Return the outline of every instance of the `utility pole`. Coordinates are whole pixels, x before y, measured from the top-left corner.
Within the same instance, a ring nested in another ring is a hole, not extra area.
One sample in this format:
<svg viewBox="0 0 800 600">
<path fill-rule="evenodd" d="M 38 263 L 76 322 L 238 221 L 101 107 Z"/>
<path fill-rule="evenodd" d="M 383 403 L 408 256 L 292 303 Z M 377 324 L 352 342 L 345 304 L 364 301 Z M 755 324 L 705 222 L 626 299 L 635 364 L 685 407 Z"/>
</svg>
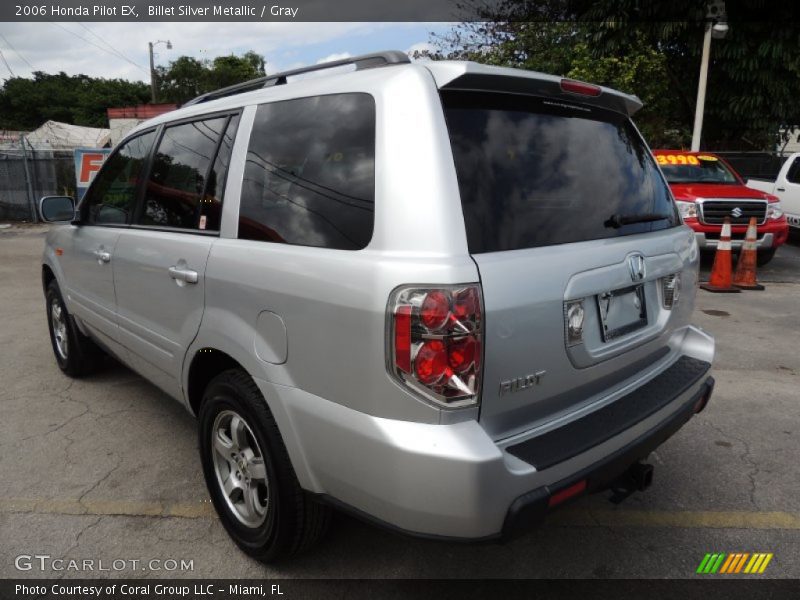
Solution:
<svg viewBox="0 0 800 600">
<path fill-rule="evenodd" d="M 701 138 L 707 82 L 708 67 L 709 61 L 711 40 L 712 24 L 711 22 L 705 24 L 705 30 L 702 53 L 700 74 L 698 86 L 698 90 L 691 146 L 691 151 L 695 152 L 699 151 Z"/>
<path fill-rule="evenodd" d="M 707 85 L 707 79 L 710 57 L 710 50 L 712 37 L 720 39 L 725 37 L 729 28 L 726 22 L 726 14 L 724 0 L 710 0 L 707 10 L 702 52 L 700 73 L 693 131 L 691 145 L 691 151 L 696 152 L 700 150 Z"/>
<path fill-rule="evenodd" d="M 159 40 L 155 42 L 148 42 L 151 89 L 151 100 L 154 105 L 157 101 L 157 78 L 154 61 L 154 46 L 160 43 L 166 44 L 167 49 L 172 49 L 172 45 L 169 40 L 165 41 Z"/>
<path fill-rule="evenodd" d="M 151 86 L 151 100 L 154 105 L 156 102 L 156 77 L 154 65 L 153 44 L 152 42 L 148 42 L 149 51 L 149 55 Z"/>
</svg>

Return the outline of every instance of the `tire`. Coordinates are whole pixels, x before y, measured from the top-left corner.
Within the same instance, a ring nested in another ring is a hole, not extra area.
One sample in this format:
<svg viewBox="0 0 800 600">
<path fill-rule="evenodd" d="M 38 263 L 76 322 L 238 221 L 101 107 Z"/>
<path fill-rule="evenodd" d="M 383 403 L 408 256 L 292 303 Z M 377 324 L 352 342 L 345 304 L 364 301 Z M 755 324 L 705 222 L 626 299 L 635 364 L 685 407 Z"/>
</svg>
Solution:
<svg viewBox="0 0 800 600">
<path fill-rule="evenodd" d="M 52 347 L 59 368 L 70 377 L 80 377 L 96 371 L 102 363 L 103 357 L 103 352 L 91 339 L 81 333 L 72 316 L 68 313 L 56 280 L 51 280 L 46 289 L 46 310 L 48 325 Z"/>
<path fill-rule="evenodd" d="M 199 413 L 198 425 L 200 454 L 206 484 L 212 501 L 223 525 L 233 540 L 245 553 L 258 560 L 267 563 L 290 557 L 310 548 L 325 534 L 330 521 L 330 509 L 316 501 L 301 488 L 275 421 L 260 391 L 250 376 L 240 369 L 232 369 L 219 374 L 207 386 Z"/>
<path fill-rule="evenodd" d="M 768 264 L 774 257 L 776 252 L 776 248 L 772 248 L 767 250 L 759 250 L 757 253 L 757 266 L 764 266 Z"/>
</svg>

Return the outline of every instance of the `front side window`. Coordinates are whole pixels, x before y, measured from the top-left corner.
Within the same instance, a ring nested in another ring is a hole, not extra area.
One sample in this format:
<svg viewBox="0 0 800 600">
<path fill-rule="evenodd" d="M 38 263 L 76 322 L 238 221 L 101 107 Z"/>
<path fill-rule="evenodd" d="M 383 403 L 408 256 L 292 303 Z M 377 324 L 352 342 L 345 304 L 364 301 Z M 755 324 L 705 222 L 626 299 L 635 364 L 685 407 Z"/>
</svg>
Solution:
<svg viewBox="0 0 800 600">
<path fill-rule="evenodd" d="M 135 205 L 139 180 L 144 170 L 146 161 L 155 138 L 155 131 L 150 131 L 125 142 L 107 159 L 84 197 L 83 220 L 88 224 L 126 224 Z"/>
<path fill-rule="evenodd" d="M 166 127 L 155 152 L 146 189 L 144 203 L 137 222 L 142 225 L 188 229 L 199 229 L 202 200 L 220 136 L 222 135 L 228 121 L 227 116 Z M 216 175 L 214 180 L 213 188 L 216 195 Z M 207 225 L 207 217 L 202 224 Z"/>
<path fill-rule="evenodd" d="M 318 247 L 355 250 L 365 248 L 371 239 L 374 225 L 375 165 L 375 103 L 371 96 L 361 93 L 348 93 L 306 98 L 265 104 L 258 107 L 248 149 L 240 207 L 239 238 Z"/>
</svg>

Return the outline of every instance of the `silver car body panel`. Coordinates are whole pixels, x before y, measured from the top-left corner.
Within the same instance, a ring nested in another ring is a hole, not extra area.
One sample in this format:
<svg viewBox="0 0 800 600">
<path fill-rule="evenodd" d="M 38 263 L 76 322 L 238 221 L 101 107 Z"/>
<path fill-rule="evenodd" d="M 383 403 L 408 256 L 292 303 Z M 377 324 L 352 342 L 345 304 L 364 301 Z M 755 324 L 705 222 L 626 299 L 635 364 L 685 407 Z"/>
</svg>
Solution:
<svg viewBox="0 0 800 600">
<path fill-rule="evenodd" d="M 191 364 L 201 350 L 214 348 L 235 360 L 256 380 L 277 422 L 302 488 L 331 497 L 398 527 L 417 532 L 458 537 L 482 537 L 497 533 L 512 500 L 526 491 L 564 478 L 614 451 L 659 422 L 696 391 L 697 385 L 630 429 L 573 458 L 540 472 L 505 451 L 509 443 L 525 440 L 594 411 L 645 383 L 686 355 L 710 362 L 714 353 L 713 339 L 689 326 L 699 256 L 693 234 L 683 226 L 660 232 L 556 246 L 470 256 L 453 157 L 438 88 L 463 86 L 555 95 L 559 77 L 457 62 L 422 63 L 316 76 L 191 106 L 153 119 L 130 133 L 171 121 L 234 108 L 242 110 L 226 182 L 220 236 L 124 227 L 67 226 L 54 228 L 48 234 L 44 259 L 66 294 L 67 306 L 91 336 L 191 410 L 187 389 Z M 372 94 L 376 104 L 375 217 L 373 238 L 361 251 L 324 249 L 237 239 L 239 200 L 257 104 L 346 91 Z M 452 410 L 436 407 L 391 377 L 386 367 L 387 299 L 400 285 L 429 286 L 481 283 L 486 311 L 485 369 L 480 407 Z M 646 328 L 605 346 L 590 338 L 582 349 L 565 347 L 562 303 L 573 298 L 590 296 L 626 280 L 626 257 L 635 251 L 645 255 L 647 300 L 655 315 Z M 685 287 L 680 301 L 670 312 L 660 307 L 658 278 L 681 271 Z M 546 369 L 542 385 L 500 398 L 500 381 Z M 631 115 L 640 105 L 637 98 L 605 89 L 599 99 L 587 100 Z M 198 272 L 198 283 L 182 286 L 169 276 L 168 268 L 180 264 Z M 103 265 L 91 258 L 101 246 L 113 254 Z M 63 257 L 53 254 L 56 246 L 65 248 Z"/>
</svg>

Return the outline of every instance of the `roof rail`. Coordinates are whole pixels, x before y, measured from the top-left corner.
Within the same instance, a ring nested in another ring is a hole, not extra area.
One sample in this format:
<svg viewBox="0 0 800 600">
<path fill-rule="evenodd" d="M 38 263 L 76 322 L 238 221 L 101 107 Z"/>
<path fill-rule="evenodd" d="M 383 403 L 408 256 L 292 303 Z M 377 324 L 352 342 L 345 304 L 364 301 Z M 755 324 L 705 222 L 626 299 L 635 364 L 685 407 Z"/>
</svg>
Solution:
<svg viewBox="0 0 800 600">
<path fill-rule="evenodd" d="M 254 79 L 200 95 L 186 102 L 183 106 L 188 106 L 259 89 L 287 83 L 287 78 L 296 75 L 328 69 L 346 65 L 355 65 L 356 70 L 360 70 L 385 66 L 410 63 L 410 58 L 402 51 L 384 51 L 338 60 L 332 61 L 282 72 Z"/>
</svg>

